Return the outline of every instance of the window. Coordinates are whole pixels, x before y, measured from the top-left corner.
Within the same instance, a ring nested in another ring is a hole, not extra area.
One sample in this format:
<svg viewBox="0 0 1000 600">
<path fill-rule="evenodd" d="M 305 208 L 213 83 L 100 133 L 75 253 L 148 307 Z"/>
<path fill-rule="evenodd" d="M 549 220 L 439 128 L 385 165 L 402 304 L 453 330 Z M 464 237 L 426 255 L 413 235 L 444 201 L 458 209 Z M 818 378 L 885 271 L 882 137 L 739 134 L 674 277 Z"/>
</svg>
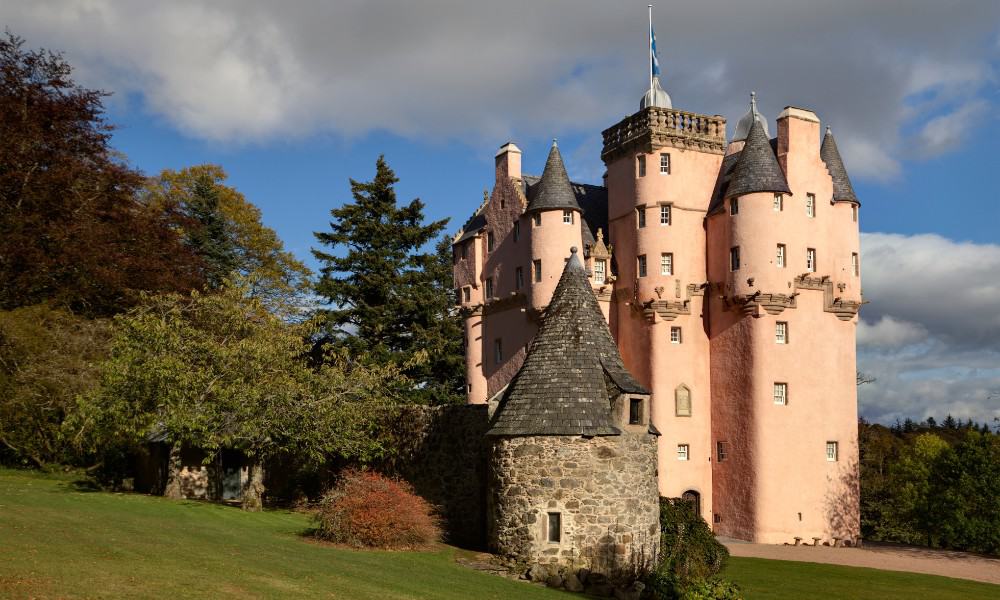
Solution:
<svg viewBox="0 0 1000 600">
<path fill-rule="evenodd" d="M 675 416 L 682 417 L 688 417 L 692 416 L 692 410 L 691 393 L 689 388 L 682 384 L 675 389 Z"/>
<path fill-rule="evenodd" d="M 557 512 L 549 512 L 547 515 L 548 528 L 547 529 L 547 540 L 551 543 L 559 543 L 561 540 L 561 513 Z"/>
<path fill-rule="evenodd" d="M 646 174 L 646 159 L 645 155 L 640 155 L 637 157 L 638 169 L 638 176 L 643 178 Z"/>
<path fill-rule="evenodd" d="M 495 237 L 493 232 L 487 232 L 487 251 L 493 251 L 495 246 Z"/>
<path fill-rule="evenodd" d="M 816 261 L 816 253 L 815 249 L 809 248 L 806 254 L 806 266 L 807 272 L 816 272 L 817 268 Z"/>
<path fill-rule="evenodd" d="M 665 205 L 660 205 L 660 225 L 671 225 L 671 218 L 672 206 L 668 204 L 663 204 Z"/>
<path fill-rule="evenodd" d="M 775 342 L 778 344 L 788 344 L 788 322 L 777 321 L 775 329 Z"/>
<path fill-rule="evenodd" d="M 467 252 L 468 244 L 464 242 L 461 246 L 461 259 L 464 260 L 467 258 Z"/>
<path fill-rule="evenodd" d="M 826 457 L 827 461 L 834 462 L 838 460 L 839 450 L 838 446 L 839 446 L 838 442 L 834 441 L 826 441 Z"/>
<path fill-rule="evenodd" d="M 498 338 L 494 340 L 494 362 L 496 366 L 502 363 L 503 359 L 502 339 Z"/>
<path fill-rule="evenodd" d="M 463 288 L 463 293 L 464 301 L 466 302 L 470 302 L 471 300 L 471 288 L 467 286 Z"/>
<path fill-rule="evenodd" d="M 661 253 L 661 275 L 673 275 L 673 253 Z"/>
<path fill-rule="evenodd" d="M 816 213 L 816 199 L 815 194 L 806 194 L 806 213 L 809 218 L 814 218 Z"/>
<path fill-rule="evenodd" d="M 677 447 L 677 457 L 679 461 L 689 461 L 689 444 L 679 444 Z"/>
<path fill-rule="evenodd" d="M 776 254 L 776 266 L 779 268 L 783 268 L 786 266 L 786 262 L 785 258 L 786 254 L 786 246 L 783 244 L 778 244 Z"/>
<path fill-rule="evenodd" d="M 671 163 L 670 160 L 670 153 L 660 153 L 660 174 L 670 174 Z"/>
<path fill-rule="evenodd" d="M 542 263 L 540 259 L 532 261 L 532 265 L 534 276 L 534 282 L 542 282 Z"/>
<path fill-rule="evenodd" d="M 563 224 L 573 224 L 574 220 L 573 210 L 563 210 Z"/>
<path fill-rule="evenodd" d="M 730 215 L 733 216 L 737 215 L 739 211 L 739 207 L 738 198 L 733 197 L 730 201 Z"/>
<path fill-rule="evenodd" d="M 638 267 L 638 277 L 645 277 L 647 274 L 647 266 L 646 255 L 640 255 L 637 257 Z"/>
<path fill-rule="evenodd" d="M 520 234 L 520 226 L 519 228 L 520 222 L 516 220 L 513 224 L 513 241 L 516 242 L 519 240 Z"/>
<path fill-rule="evenodd" d="M 727 460 L 729 452 L 729 443 L 724 441 L 718 441 L 717 444 L 717 462 L 723 462 Z"/>
<path fill-rule="evenodd" d="M 859 255 L 856 253 L 852 253 L 851 258 L 852 272 L 855 277 L 859 276 Z"/>
<path fill-rule="evenodd" d="M 502 195 L 501 194 L 500 201 L 500 208 L 505 208 L 505 197 Z"/>
<path fill-rule="evenodd" d="M 462 302 L 462 296 L 461 289 L 457 287 L 454 291 L 455 293 L 454 297 L 455 299 L 455 304 L 459 306 Z"/>
<path fill-rule="evenodd" d="M 487 278 L 485 282 L 485 288 L 486 300 L 490 299 L 494 297 L 494 293 L 493 278 Z"/>
<path fill-rule="evenodd" d="M 636 208 L 637 220 L 637 228 L 644 228 L 646 225 L 646 211 L 644 206 Z"/>
<path fill-rule="evenodd" d="M 678 344 L 682 343 L 682 334 L 681 327 L 670 327 L 670 340 L 672 344 Z"/>
<path fill-rule="evenodd" d="M 852 205 L 852 218 L 853 222 L 857 222 L 858 220 L 858 206 L 856 205 Z"/>
<path fill-rule="evenodd" d="M 787 405 L 787 383 L 774 383 L 773 388 L 773 400 L 775 405 Z"/>
<path fill-rule="evenodd" d="M 642 399 L 638 398 L 631 398 L 629 405 L 629 425 L 640 425 L 642 422 Z"/>
<path fill-rule="evenodd" d="M 606 260 L 602 259 L 594 260 L 594 279 L 595 283 L 600 284 L 606 283 Z"/>
<path fill-rule="evenodd" d="M 523 286 L 524 281 L 523 278 L 523 268 L 519 266 L 515 270 L 515 289 L 520 290 Z"/>
<path fill-rule="evenodd" d="M 541 226 L 541 213 L 535 213 L 532 218 L 533 218 L 533 222 L 535 227 Z"/>
<path fill-rule="evenodd" d="M 731 271 L 735 271 L 739 270 L 740 266 L 740 254 L 739 247 L 732 247 L 730 250 L 730 267 Z"/>
<path fill-rule="evenodd" d="M 783 210 L 783 194 L 775 193 L 773 201 L 773 207 L 774 211 L 778 212 Z"/>
</svg>

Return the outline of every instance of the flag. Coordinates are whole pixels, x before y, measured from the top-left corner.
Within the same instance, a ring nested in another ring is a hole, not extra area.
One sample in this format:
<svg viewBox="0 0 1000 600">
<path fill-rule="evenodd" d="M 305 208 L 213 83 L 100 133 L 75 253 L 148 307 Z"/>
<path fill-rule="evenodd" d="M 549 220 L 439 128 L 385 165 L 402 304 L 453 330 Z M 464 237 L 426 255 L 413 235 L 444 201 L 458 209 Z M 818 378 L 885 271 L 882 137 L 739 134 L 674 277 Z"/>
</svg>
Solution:
<svg viewBox="0 0 1000 600">
<path fill-rule="evenodd" d="M 650 22 L 650 45 L 651 67 L 651 73 L 653 77 L 658 77 L 660 74 L 660 70 L 657 53 L 655 32 Z"/>
</svg>

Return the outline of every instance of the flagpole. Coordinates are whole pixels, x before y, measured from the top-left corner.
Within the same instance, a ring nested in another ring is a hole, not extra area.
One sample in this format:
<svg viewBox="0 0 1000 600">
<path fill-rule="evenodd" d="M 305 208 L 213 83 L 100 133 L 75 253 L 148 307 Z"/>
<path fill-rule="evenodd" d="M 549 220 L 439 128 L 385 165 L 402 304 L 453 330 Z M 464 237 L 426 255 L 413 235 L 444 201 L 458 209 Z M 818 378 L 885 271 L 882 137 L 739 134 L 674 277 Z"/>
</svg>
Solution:
<svg viewBox="0 0 1000 600">
<path fill-rule="evenodd" d="M 648 32 L 649 58 L 648 62 L 649 64 L 649 80 L 650 100 L 652 103 L 653 95 L 653 51 L 652 42 L 653 44 L 652 35 L 652 7 L 651 3 L 648 7 L 649 25 Z"/>
</svg>

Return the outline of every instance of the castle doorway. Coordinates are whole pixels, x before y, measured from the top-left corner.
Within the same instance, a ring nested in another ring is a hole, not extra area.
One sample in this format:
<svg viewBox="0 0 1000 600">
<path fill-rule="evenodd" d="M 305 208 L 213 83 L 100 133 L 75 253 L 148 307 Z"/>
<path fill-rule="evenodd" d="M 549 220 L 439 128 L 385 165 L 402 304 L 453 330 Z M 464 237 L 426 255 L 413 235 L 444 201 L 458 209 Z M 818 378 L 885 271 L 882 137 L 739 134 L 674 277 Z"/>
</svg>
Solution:
<svg viewBox="0 0 1000 600">
<path fill-rule="evenodd" d="M 687 490 L 682 495 L 682 499 L 690 503 L 696 515 L 700 517 L 701 515 L 701 498 L 699 492 L 692 490 Z"/>
</svg>

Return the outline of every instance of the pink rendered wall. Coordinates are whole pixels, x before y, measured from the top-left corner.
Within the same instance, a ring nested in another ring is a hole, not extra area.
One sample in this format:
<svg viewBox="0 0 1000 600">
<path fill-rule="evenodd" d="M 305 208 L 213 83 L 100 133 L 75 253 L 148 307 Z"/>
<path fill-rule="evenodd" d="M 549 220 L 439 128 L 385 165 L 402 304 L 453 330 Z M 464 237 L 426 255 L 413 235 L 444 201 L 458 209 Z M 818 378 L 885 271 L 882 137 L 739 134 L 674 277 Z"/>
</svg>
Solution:
<svg viewBox="0 0 1000 600">
<path fill-rule="evenodd" d="M 547 306 L 562 274 L 565 263 L 571 254 L 570 249 L 576 247 L 582 252 L 581 214 L 577 211 L 572 212 L 572 223 L 563 223 L 563 210 L 549 210 L 536 212 L 541 218 L 541 225 L 535 225 L 532 215 L 525 215 L 522 219 L 522 229 L 527 230 L 530 243 L 530 257 L 526 262 L 525 278 L 530 280 L 530 305 L 533 310 L 540 310 Z M 534 281 L 533 260 L 541 260 L 542 276 L 539 282 Z"/>
</svg>

